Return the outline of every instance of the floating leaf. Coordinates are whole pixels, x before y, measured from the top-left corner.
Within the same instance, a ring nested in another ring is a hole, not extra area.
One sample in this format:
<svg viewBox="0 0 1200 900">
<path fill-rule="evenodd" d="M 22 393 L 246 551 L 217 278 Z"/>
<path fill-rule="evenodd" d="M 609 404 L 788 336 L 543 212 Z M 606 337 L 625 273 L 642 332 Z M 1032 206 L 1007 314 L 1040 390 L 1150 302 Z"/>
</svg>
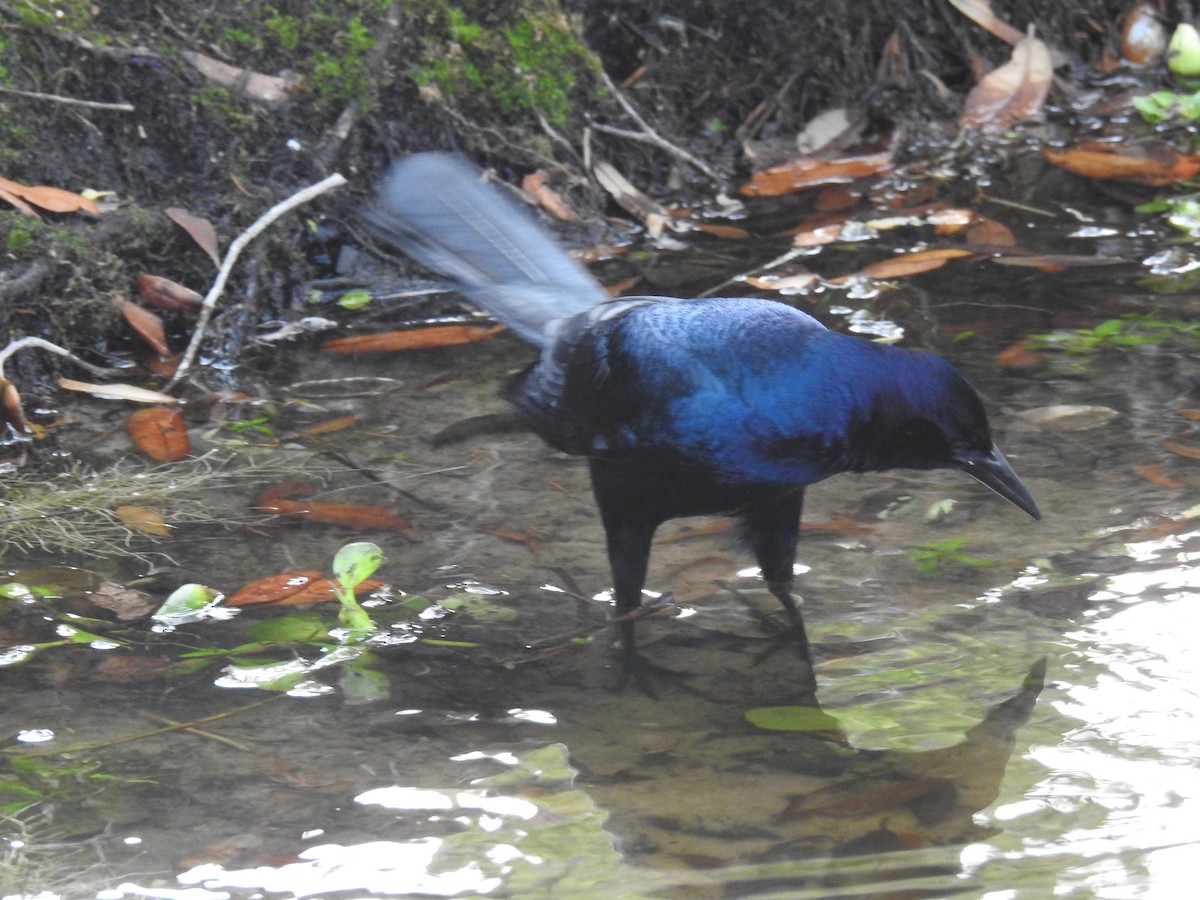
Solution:
<svg viewBox="0 0 1200 900">
<path fill-rule="evenodd" d="M 219 602 L 222 596 L 220 592 L 210 587 L 194 583 L 188 583 L 177 588 L 154 614 L 152 618 L 157 621 L 173 624 L 180 624 L 204 618 L 204 614 Z"/>
<path fill-rule="evenodd" d="M 226 601 L 227 606 L 244 606 L 277 602 L 302 590 L 324 576 L 322 572 L 315 570 L 299 570 L 267 576 L 256 580 L 234 592 Z"/>
<path fill-rule="evenodd" d="M 874 154 L 830 160 L 804 158 L 764 169 L 752 175 L 751 180 L 739 189 L 742 194 L 752 196 L 778 196 L 817 186 L 848 183 L 857 179 L 890 171 L 893 160 L 890 151 Z"/>
<path fill-rule="evenodd" d="M 973 256 L 972 251 L 959 248 L 934 248 L 901 255 L 871 263 L 862 267 L 858 274 L 878 280 L 906 277 L 934 270 L 943 266 L 949 259 Z"/>
<path fill-rule="evenodd" d="M 1118 152 L 1122 145 L 1088 144 L 1064 149 L 1043 148 L 1040 153 L 1051 163 L 1077 175 L 1104 180 L 1124 180 L 1159 186 L 1185 181 L 1200 173 L 1200 154 L 1185 154 L 1165 145 L 1139 145 L 1127 154 Z"/>
<path fill-rule="evenodd" d="M 446 325 L 424 328 L 339 338 L 323 342 L 321 349 L 341 354 L 382 352 L 450 346 L 486 340 L 503 330 L 503 326 Z"/>
<path fill-rule="evenodd" d="M 126 427 L 131 439 L 136 447 L 151 458 L 161 462 L 173 462 L 185 458 L 191 451 L 190 439 L 182 416 L 177 409 L 162 407 L 152 407 L 135 411 L 126 419 Z"/>
</svg>

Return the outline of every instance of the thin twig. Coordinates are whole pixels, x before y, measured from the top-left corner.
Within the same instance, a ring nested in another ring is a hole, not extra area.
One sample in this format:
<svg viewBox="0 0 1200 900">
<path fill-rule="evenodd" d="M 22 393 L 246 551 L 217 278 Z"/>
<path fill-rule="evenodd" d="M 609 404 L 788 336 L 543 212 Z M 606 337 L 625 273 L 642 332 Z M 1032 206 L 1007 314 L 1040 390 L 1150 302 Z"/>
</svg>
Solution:
<svg viewBox="0 0 1200 900">
<path fill-rule="evenodd" d="M 674 155 L 700 171 L 720 185 L 723 181 L 722 177 L 712 168 L 687 151 L 663 138 L 647 123 L 636 109 L 613 82 L 606 72 L 601 71 L 601 75 L 608 89 L 616 98 L 624 110 L 639 126 L 640 132 L 629 131 L 594 122 L 590 123 L 596 130 L 622 137 L 649 143 Z"/>
<path fill-rule="evenodd" d="M 143 711 L 139 713 L 146 718 L 167 725 L 180 727 L 186 732 L 218 742 L 242 752 L 255 752 L 254 748 L 218 734 L 193 727 L 188 723 L 181 723 L 168 718 Z"/>
<path fill-rule="evenodd" d="M 11 342 L 0 351 L 0 379 L 4 379 L 4 366 L 11 355 L 23 349 L 30 347 L 37 347 L 67 357 L 73 362 L 95 375 L 103 376 L 113 374 L 114 370 L 96 366 L 81 359 L 70 351 L 58 345 L 38 337 L 28 336 Z"/>
<path fill-rule="evenodd" d="M 176 731 L 192 729 L 196 726 L 231 717 L 285 697 L 285 693 L 279 693 L 259 701 L 229 710 L 186 722 L 108 740 L 79 744 L 64 748 L 28 753 L 14 752 L 17 748 L 7 747 L 2 748 L 2 752 L 10 753 L 20 758 L 37 758 L 95 751 L 122 744 L 141 740 Z"/>
<path fill-rule="evenodd" d="M 294 208 L 331 189 L 345 184 L 345 178 L 337 172 L 322 181 L 300 191 L 272 207 L 231 243 L 216 278 L 205 299 L 192 337 L 175 373 L 166 386 L 169 390 L 186 375 L 194 361 L 205 335 L 207 326 L 234 265 L 246 246 L 273 222 Z"/>
<path fill-rule="evenodd" d="M 0 93 L 14 95 L 33 99 L 44 100 L 71 105 L 76 105 L 96 109 L 132 112 L 136 108 L 130 103 L 115 103 L 85 100 L 58 95 L 0 87 Z"/>
</svg>

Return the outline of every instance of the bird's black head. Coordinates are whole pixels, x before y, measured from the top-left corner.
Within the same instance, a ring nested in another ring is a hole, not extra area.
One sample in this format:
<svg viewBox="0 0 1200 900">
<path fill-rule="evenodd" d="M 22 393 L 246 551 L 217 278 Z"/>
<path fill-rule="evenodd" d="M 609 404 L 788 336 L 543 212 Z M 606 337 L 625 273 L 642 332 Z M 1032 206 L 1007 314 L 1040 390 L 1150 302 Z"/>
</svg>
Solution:
<svg viewBox="0 0 1200 900">
<path fill-rule="evenodd" d="M 947 362 L 931 355 L 900 351 L 903 355 L 892 360 L 903 363 L 890 371 L 887 388 L 879 392 L 862 427 L 872 433 L 872 444 L 880 448 L 879 468 L 954 468 L 962 470 L 1036 519 L 1040 519 L 1040 512 L 1032 496 L 994 444 L 983 403 L 974 388 Z"/>
</svg>

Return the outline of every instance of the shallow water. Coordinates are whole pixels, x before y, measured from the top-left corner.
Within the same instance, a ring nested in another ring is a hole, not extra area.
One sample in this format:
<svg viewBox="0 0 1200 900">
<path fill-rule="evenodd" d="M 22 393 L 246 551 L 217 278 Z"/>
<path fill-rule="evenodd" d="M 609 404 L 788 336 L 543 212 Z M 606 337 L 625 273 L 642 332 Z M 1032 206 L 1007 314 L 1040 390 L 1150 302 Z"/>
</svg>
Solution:
<svg viewBox="0 0 1200 900">
<path fill-rule="evenodd" d="M 289 695 L 238 686 L 219 672 L 126 685 L 87 678 L 85 666 L 56 664 L 51 654 L 0 672 L 9 748 L 50 752 L 231 712 L 195 728 L 69 754 L 77 782 L 104 773 L 93 798 L 48 821 L 13 821 L 6 831 L 15 895 L 200 898 L 268 896 L 755 897 L 1184 897 L 1199 842 L 1200 668 L 1190 644 L 1200 622 L 1200 463 L 1162 445 L 1200 446 L 1200 425 L 1178 412 L 1199 406 L 1197 352 L 1170 346 L 1113 349 L 1021 370 L 995 366 L 992 355 L 1009 340 L 1066 321 L 1087 325 L 1156 302 L 1134 278 L 1064 279 L 978 261 L 882 297 L 832 302 L 902 324 L 968 372 L 988 401 L 999 444 L 1043 507 L 1038 524 L 957 473 L 841 477 L 810 489 L 802 544 L 798 584 L 818 659 L 819 698 L 830 719 L 816 731 L 767 731 L 748 722 L 746 712 L 796 704 L 798 665 L 759 616 L 775 610 L 732 534 L 704 529 L 708 519 L 672 523 L 659 533 L 648 586 L 672 593 L 674 604 L 639 626 L 646 653 L 659 667 L 657 701 L 631 689 L 614 693 L 603 546 L 583 466 L 523 434 L 489 434 L 435 448 L 426 439 L 467 416 L 505 410 L 497 388 L 529 355 L 512 339 L 395 358 L 335 359 L 293 350 L 293 382 L 380 375 L 395 381 L 366 396 L 325 396 L 302 384 L 277 391 L 364 421 L 328 444 L 417 498 L 406 502 L 347 473 L 323 485 L 323 498 L 400 504 L 423 539 L 274 526 L 201 540 L 180 535 L 159 586 L 198 580 L 227 591 L 264 573 L 323 566 L 347 539 L 377 540 L 389 556 L 381 575 L 399 590 L 436 599 L 473 594 L 506 614 L 489 619 L 435 608 L 376 654 L 391 687 L 388 699 L 359 705 L 331 669 L 312 671 L 312 684 Z M 143 628 L 144 652 L 169 645 L 234 646 L 248 625 L 285 615 L 283 610 L 248 610 L 229 622 L 198 622 L 166 635 Z M 923 573 L 905 551 L 959 537 L 971 560 Z M 1145 231 L 1071 248 L 1143 259 L 1162 236 Z M 1064 403 L 1111 409 L 1116 415 L 1042 419 L 1030 412 Z M 409 643 L 418 634 L 474 646 Z M 1155 484 L 1134 467 L 1163 464 Z"/>
</svg>

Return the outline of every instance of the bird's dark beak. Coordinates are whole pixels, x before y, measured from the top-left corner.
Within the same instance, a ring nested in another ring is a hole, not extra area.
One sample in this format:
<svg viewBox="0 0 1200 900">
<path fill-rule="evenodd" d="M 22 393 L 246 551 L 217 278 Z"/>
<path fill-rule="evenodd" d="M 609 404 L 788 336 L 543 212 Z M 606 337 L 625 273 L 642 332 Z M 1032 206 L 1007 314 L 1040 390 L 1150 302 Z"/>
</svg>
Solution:
<svg viewBox="0 0 1200 900">
<path fill-rule="evenodd" d="M 1013 470 L 998 448 L 993 445 L 989 452 L 975 451 L 965 451 L 954 454 L 954 465 L 1037 520 L 1041 518 L 1040 511 L 1031 494 Z"/>
</svg>

